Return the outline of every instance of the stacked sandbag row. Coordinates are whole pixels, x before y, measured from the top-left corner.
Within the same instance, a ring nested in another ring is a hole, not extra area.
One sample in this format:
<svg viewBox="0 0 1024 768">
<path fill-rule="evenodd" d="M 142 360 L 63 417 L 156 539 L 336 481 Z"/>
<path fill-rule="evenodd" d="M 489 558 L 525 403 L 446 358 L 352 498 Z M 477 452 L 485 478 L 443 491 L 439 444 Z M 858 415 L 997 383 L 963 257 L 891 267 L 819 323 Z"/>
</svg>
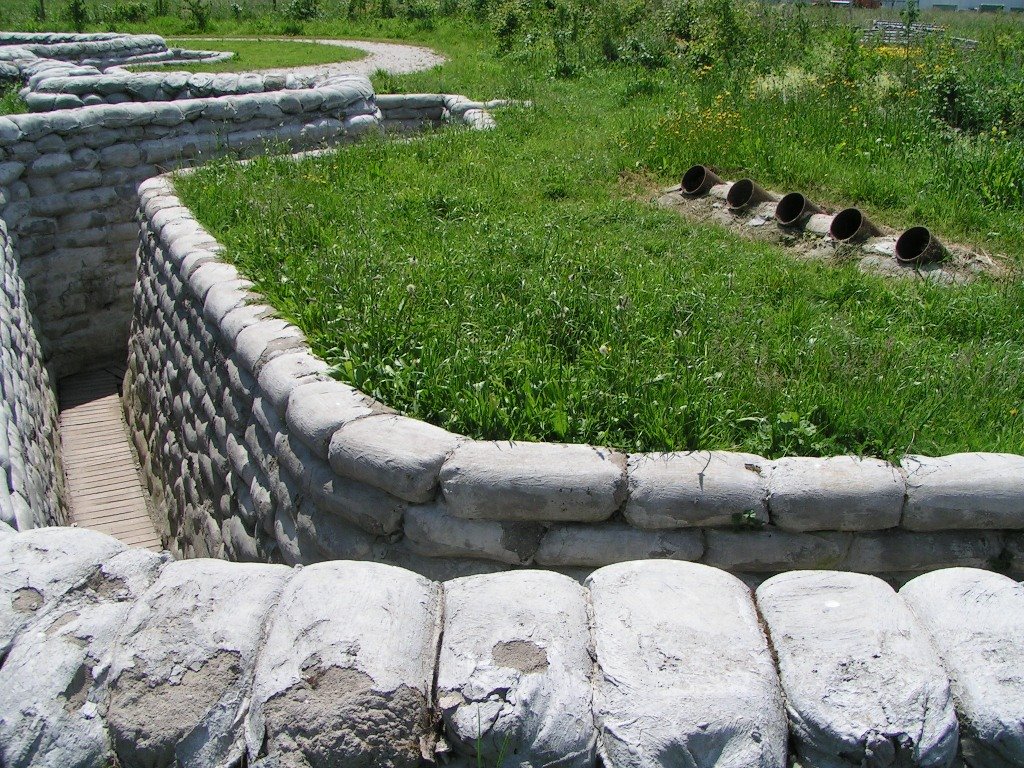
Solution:
<svg viewBox="0 0 1024 768">
<path fill-rule="evenodd" d="M 461 95 L 441 94 L 381 94 L 376 98 L 383 117 L 382 126 L 387 132 L 403 133 L 414 132 L 437 126 L 444 122 L 463 123 L 476 130 L 487 130 L 496 126 L 490 111 L 514 103 L 506 100 L 495 100 L 484 102 L 472 101 Z"/>
<path fill-rule="evenodd" d="M 16 241 L 35 314 L 61 376 L 123 355 L 131 311 L 130 295 L 134 279 L 133 259 L 138 236 L 136 187 L 140 181 L 167 169 L 195 165 L 221 155 L 252 155 L 282 146 L 298 151 L 351 139 L 378 125 L 379 119 L 372 88 L 366 78 L 335 78 L 316 88 L 201 99 L 94 106 L 80 109 L 0 117 L 0 215 Z"/>
<path fill-rule="evenodd" d="M 847 768 L 912 766 L 990 768 L 1019 765 L 1024 759 L 1024 587 L 1003 576 L 966 568 L 921 575 L 897 593 L 873 576 L 823 571 L 789 573 L 770 579 L 754 594 L 728 573 L 696 564 L 644 560 L 601 568 L 583 583 L 543 570 L 481 575 L 437 583 L 390 565 L 339 561 L 300 568 L 199 559 L 174 562 L 94 532 L 55 528 L 17 534 L 0 528 L 0 760 L 6 766 L 215 766 L 418 766 L 427 764 L 647 768 L 683 766 L 781 768 L 790 764 Z"/>
<path fill-rule="evenodd" d="M 55 73 L 31 82 L 20 94 L 31 112 L 41 112 L 102 104 L 117 104 L 129 102 L 157 102 L 292 90 L 301 90 L 315 87 L 314 78 L 280 74 L 242 73 L 228 73 L 218 74 L 175 72 L 106 73 L 77 71 L 70 73 Z"/>
<path fill-rule="evenodd" d="M 62 502 L 64 479 L 59 460 L 59 441 L 56 400 L 52 381 L 43 359 L 43 351 L 36 337 L 19 268 L 19 259 L 4 222 L 0 218 L 0 521 L 17 529 L 64 524 L 66 513 Z M 0 181 L 0 196 L 5 192 Z"/>
<path fill-rule="evenodd" d="M 164 39 L 157 35 L 132 35 L 117 33 L 96 33 L 92 34 L 58 33 L 0 32 L 0 48 L 11 46 L 23 49 L 41 58 L 75 62 L 102 67 L 138 56 L 168 50 Z"/>
</svg>

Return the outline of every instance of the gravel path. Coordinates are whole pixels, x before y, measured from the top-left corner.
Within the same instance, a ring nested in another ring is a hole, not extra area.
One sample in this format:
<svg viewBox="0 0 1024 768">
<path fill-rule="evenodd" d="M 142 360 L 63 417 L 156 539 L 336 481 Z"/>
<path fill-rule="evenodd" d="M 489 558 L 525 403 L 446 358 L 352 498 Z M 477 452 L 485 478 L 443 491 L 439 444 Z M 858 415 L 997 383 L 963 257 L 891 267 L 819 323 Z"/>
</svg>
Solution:
<svg viewBox="0 0 1024 768">
<path fill-rule="evenodd" d="M 279 69 L 255 70 L 266 73 L 288 73 L 299 76 L 325 77 L 338 74 L 357 74 L 369 76 L 378 70 L 383 70 L 391 74 L 404 74 L 428 69 L 445 63 L 446 58 L 429 48 L 403 44 L 356 40 L 305 38 L 287 38 L 295 41 L 356 48 L 367 52 L 367 56 L 359 60 Z M 223 42 L 266 39 L 233 37 L 229 38 L 189 38 L 196 41 Z"/>
</svg>

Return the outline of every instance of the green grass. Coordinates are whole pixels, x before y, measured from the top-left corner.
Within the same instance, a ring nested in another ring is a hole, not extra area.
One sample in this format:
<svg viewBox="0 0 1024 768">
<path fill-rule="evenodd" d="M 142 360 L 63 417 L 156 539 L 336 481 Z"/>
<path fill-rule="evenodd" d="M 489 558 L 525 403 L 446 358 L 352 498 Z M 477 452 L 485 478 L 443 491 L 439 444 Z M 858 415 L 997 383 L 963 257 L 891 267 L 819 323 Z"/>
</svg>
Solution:
<svg viewBox="0 0 1024 768">
<path fill-rule="evenodd" d="M 777 248 L 744 242 L 717 228 L 691 225 L 670 213 L 622 198 L 619 175 L 633 166 L 636 115 L 621 103 L 639 73 L 619 68 L 575 81 L 533 81 L 536 109 L 507 111 L 493 134 L 452 131 L 408 143 L 371 142 L 302 163 L 265 159 L 243 168 L 222 163 L 176 182 L 181 193 L 270 301 L 307 332 L 314 350 L 336 366 L 337 375 L 412 415 L 478 437 L 583 441 L 633 450 L 735 448 L 768 454 L 852 452 L 891 456 L 907 451 L 939 454 L 968 449 L 1018 451 L 1024 446 L 1024 288 L 1019 281 L 980 281 L 959 289 L 867 276 L 852 267 L 799 262 Z"/>
<path fill-rule="evenodd" d="M 14 85 L 6 87 L 0 87 L 0 115 L 20 114 L 27 111 L 27 107 L 18 94 L 21 87 Z"/>
<path fill-rule="evenodd" d="M 1024 451 L 1024 289 L 1020 276 L 1024 238 L 1024 28 L 1014 16 L 925 15 L 982 44 L 971 54 L 936 44 L 912 54 L 860 46 L 852 25 L 885 14 L 754 7 L 727 0 L 671 0 L 674 12 L 605 23 L 567 2 L 487 3 L 483 21 L 420 12 L 411 1 L 389 16 L 332 11 L 301 25 L 304 35 L 393 38 L 435 46 L 451 58 L 445 67 L 402 77 L 373 76 L 378 92 L 419 91 L 533 99 L 536 108 L 499 114 L 499 129 L 486 136 L 455 130 L 412 143 L 368 143 L 299 164 L 264 159 L 242 169 L 223 162 L 178 182 L 183 195 L 272 302 L 306 331 L 316 351 L 336 365 L 337 375 L 414 415 L 474 436 L 600 442 L 631 450 L 737 448 L 770 455 L 852 452 L 892 457 L 909 450 L 936 455 L 961 450 Z M 924 223 L 945 239 L 969 242 L 1002 256 L 1012 274 L 954 288 L 861 275 L 854 267 L 795 261 L 790 255 L 628 199 L 634 183 L 667 184 L 693 162 L 713 163 L 727 176 L 751 175 L 776 189 L 798 189 L 830 205 L 861 204 L 876 220 L 896 226 Z M 273 34 L 292 23 L 271 14 L 213 21 L 213 34 Z M 189 19 L 163 18 L 129 29 L 181 35 Z M 615 0 L 601 0 L 590 9 L 603 14 Z"/>
<path fill-rule="evenodd" d="M 357 60 L 365 56 L 365 52 L 350 47 L 332 46 L 306 42 L 264 39 L 248 41 L 227 41 L 184 38 L 167 39 L 168 46 L 198 50 L 230 51 L 236 54 L 233 58 L 225 61 L 212 63 L 176 64 L 171 68 L 180 71 L 215 73 L 222 72 L 239 72 L 327 64 Z M 169 69 L 164 67 L 136 67 L 136 69 Z"/>
</svg>

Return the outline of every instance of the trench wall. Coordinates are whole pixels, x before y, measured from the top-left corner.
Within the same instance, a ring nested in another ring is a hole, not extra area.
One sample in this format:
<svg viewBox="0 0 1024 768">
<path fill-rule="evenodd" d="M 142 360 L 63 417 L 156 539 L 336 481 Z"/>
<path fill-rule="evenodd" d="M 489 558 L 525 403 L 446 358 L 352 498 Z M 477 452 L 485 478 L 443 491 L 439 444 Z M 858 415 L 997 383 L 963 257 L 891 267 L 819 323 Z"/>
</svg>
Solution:
<svg viewBox="0 0 1024 768">
<path fill-rule="evenodd" d="M 774 576 L 753 593 L 733 575 L 700 564 L 647 560 L 597 569 L 582 584 L 563 575 L 531 569 L 438 581 L 379 563 L 336 561 L 299 568 L 204 559 L 176 561 L 87 530 L 51 528 L 14 533 L 0 526 L 0 761 L 11 768 L 39 765 L 225 765 L 280 766 L 557 765 L 566 768 L 676 768 L 681 765 L 784 766 L 1011 766 L 1024 762 L 1024 646 L 1024 586 L 1000 574 L 957 567 L 921 575 L 896 592 L 877 577 L 833 571 L 795 572 Z"/>
<path fill-rule="evenodd" d="M 766 459 L 753 455 L 719 452 L 626 455 L 595 446 L 475 441 L 402 416 L 331 377 L 326 363 L 311 354 L 300 331 L 279 318 L 219 254 L 220 247 L 175 196 L 171 178 L 159 177 L 141 184 L 141 236 L 126 394 L 130 425 L 169 543 L 180 553 L 297 564 L 326 559 L 380 560 L 436 575 L 535 565 L 576 574 L 617 561 L 658 557 L 701 562 L 758 579 L 787 569 L 832 568 L 880 574 L 898 582 L 915 573 L 951 566 L 1012 568 L 1024 525 L 1024 456 L 974 453 L 935 458 L 908 455 L 900 464 L 851 457 Z"/>
<path fill-rule="evenodd" d="M 58 375 L 67 375 L 107 359 L 122 359 L 127 338 L 138 228 L 134 221 L 137 183 L 164 170 L 194 165 L 218 156 L 255 154 L 281 144 L 297 150 L 341 142 L 377 125 L 379 118 L 372 89 L 365 78 L 340 78 L 315 88 L 174 101 L 102 105 L 0 118 L 0 183 L 6 188 L 0 211 L 21 258 L 21 269 L 48 359 Z"/>
<path fill-rule="evenodd" d="M 451 119 L 486 128 L 493 123 L 482 105 L 457 96 L 427 95 L 384 96 L 381 110 L 368 79 L 342 75 L 318 79 L 252 74 L 129 73 L 111 66 L 170 57 L 188 58 L 207 54 L 167 49 L 161 37 L 149 35 L 30 33 L 0 33 L 0 78 L 20 80 L 32 114 L 0 117 L 0 224 L 3 248 L 3 421 L 0 425 L 1 519 L 19 528 L 66 522 L 54 386 L 58 378 L 108 362 L 124 362 L 136 274 L 138 182 L 171 169 L 190 167 L 224 155 L 243 157 L 268 151 L 312 149 L 355 139 L 370 131 L 417 131 Z"/>
<path fill-rule="evenodd" d="M 8 234 L 6 223 L 0 218 L 0 262 L 2 266 L 0 292 L 0 430 L 0 520 L 16 529 L 65 524 L 67 519 L 63 501 L 63 474 L 59 460 L 60 451 L 56 401 L 51 375 L 44 362 L 19 267 L 19 259 Z"/>
</svg>

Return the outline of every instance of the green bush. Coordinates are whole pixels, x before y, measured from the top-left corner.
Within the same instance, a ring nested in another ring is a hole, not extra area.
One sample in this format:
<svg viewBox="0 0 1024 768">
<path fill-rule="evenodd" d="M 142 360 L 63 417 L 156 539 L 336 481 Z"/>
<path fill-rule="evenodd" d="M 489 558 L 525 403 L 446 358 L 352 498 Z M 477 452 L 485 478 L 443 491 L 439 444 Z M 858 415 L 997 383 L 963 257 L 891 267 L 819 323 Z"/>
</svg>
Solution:
<svg viewBox="0 0 1024 768">
<path fill-rule="evenodd" d="M 62 13 L 62 18 L 74 28 L 76 32 L 83 32 L 89 20 L 89 15 L 85 0 L 70 0 L 65 6 Z"/>
<path fill-rule="evenodd" d="M 321 15 L 320 0 L 290 0 L 284 11 L 284 15 L 287 20 L 295 22 L 309 21 L 317 18 Z"/>
<path fill-rule="evenodd" d="M 205 32 L 209 30 L 211 18 L 211 7 L 208 0 L 183 0 L 183 9 L 186 15 L 186 18 L 192 29 L 198 32 Z"/>
<path fill-rule="evenodd" d="M 101 6 L 98 12 L 99 17 L 105 25 L 112 26 L 129 23 L 144 23 L 150 18 L 150 10 L 145 0 L 127 0 L 116 2 L 111 6 Z"/>
</svg>

